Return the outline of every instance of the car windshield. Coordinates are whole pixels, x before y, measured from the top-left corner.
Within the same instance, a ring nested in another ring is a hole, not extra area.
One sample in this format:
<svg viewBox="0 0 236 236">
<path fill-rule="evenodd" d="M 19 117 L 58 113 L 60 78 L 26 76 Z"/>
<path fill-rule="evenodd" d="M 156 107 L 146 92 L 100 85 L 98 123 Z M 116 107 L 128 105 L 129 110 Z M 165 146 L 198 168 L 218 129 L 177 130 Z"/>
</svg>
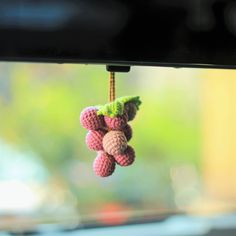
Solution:
<svg viewBox="0 0 236 236">
<path fill-rule="evenodd" d="M 191 215 L 208 215 L 221 214 L 234 211 L 236 195 L 235 187 L 236 175 L 235 144 L 236 136 L 235 132 L 236 72 L 228 70 L 184 69 L 144 67 L 133 67 L 129 73 L 116 73 L 117 97 L 127 95 L 139 95 L 142 102 L 136 118 L 131 123 L 133 130 L 133 137 L 129 144 L 135 148 L 136 158 L 132 166 L 124 168 L 117 166 L 114 174 L 106 179 L 95 176 L 92 166 L 96 153 L 87 149 L 85 142 L 86 131 L 80 124 L 80 113 L 86 106 L 108 103 L 108 75 L 104 66 L 13 63 L 0 63 L 0 220 L 0 229 L 7 231 L 17 229 L 33 229 L 39 225 L 52 224 L 68 228 L 84 224 L 97 225 L 118 225 L 130 222 L 148 222 L 161 220 L 168 216 L 180 213 Z"/>
</svg>

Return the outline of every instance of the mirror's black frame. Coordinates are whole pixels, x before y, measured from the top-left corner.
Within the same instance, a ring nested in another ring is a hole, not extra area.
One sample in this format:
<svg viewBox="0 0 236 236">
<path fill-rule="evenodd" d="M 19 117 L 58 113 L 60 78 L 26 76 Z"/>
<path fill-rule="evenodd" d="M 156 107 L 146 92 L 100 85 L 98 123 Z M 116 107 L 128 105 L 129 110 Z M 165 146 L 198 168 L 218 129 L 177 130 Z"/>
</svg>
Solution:
<svg viewBox="0 0 236 236">
<path fill-rule="evenodd" d="M 57 63 L 71 63 L 116 65 L 129 67 L 134 65 L 145 66 L 191 67 L 198 68 L 236 68 L 236 3 L 232 0 L 156 0 L 149 1 L 143 0 L 130 1 L 124 0 L 17 0 L 0 0 L 0 61 L 15 61 Z"/>
</svg>

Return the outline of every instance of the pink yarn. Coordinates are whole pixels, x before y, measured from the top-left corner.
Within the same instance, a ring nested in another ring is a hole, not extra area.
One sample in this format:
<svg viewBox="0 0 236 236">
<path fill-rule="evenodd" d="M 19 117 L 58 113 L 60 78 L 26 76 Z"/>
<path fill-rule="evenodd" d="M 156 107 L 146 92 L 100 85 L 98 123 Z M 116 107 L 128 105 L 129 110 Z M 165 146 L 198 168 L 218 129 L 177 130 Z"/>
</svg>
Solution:
<svg viewBox="0 0 236 236">
<path fill-rule="evenodd" d="M 135 153 L 134 149 L 130 146 L 128 146 L 126 150 L 125 150 L 123 154 L 117 155 L 114 157 L 118 165 L 119 164 L 121 166 L 128 166 L 132 164 L 134 162 L 135 158 Z"/>
<path fill-rule="evenodd" d="M 105 124 L 104 125 L 104 120 L 103 116 L 97 115 L 97 108 L 95 107 L 87 107 L 81 112 L 80 119 L 81 125 L 85 128 L 89 130 L 95 130 L 103 128 Z"/>
<path fill-rule="evenodd" d="M 97 151 L 97 155 L 93 163 L 93 169 L 96 175 L 102 177 L 106 177 L 111 175 L 115 171 L 116 163 L 123 167 L 131 165 L 135 159 L 135 152 L 133 148 L 126 143 L 132 138 L 133 134 L 132 128 L 127 122 L 134 119 L 138 107 L 135 102 L 130 101 L 124 104 L 124 111 L 123 115 L 119 115 L 113 118 L 109 117 L 110 116 L 97 115 L 98 107 L 87 107 L 81 112 L 80 119 L 82 126 L 88 130 L 86 137 L 86 143 L 88 148 L 92 150 Z M 107 112 L 102 114 L 110 114 L 110 109 Z"/>
<path fill-rule="evenodd" d="M 102 130 L 96 130 L 98 131 L 91 130 L 87 133 L 86 138 L 86 143 L 89 149 L 96 151 L 100 151 L 103 150 L 103 146 L 102 142 L 103 138 L 106 133 L 106 131 Z"/>
<path fill-rule="evenodd" d="M 113 130 L 119 130 L 123 128 L 127 123 L 128 119 L 127 114 L 123 114 L 125 115 L 115 117 L 113 118 L 106 116 L 104 118 L 106 124 L 108 128 L 112 129 Z"/>
<path fill-rule="evenodd" d="M 101 177 L 105 177 L 109 176 L 114 172 L 115 168 L 115 161 L 113 157 L 104 152 L 100 152 L 95 159 L 93 164 L 93 168 L 96 175 Z"/>
<path fill-rule="evenodd" d="M 123 131 L 126 137 L 127 141 L 129 141 L 132 137 L 132 132 L 133 134 L 131 126 L 128 124 L 123 128 Z"/>
<path fill-rule="evenodd" d="M 130 102 L 128 103 L 126 103 L 125 106 L 125 111 L 128 117 L 128 121 L 130 121 L 134 119 L 136 115 L 137 111 L 137 109 L 136 105 Z"/>
<path fill-rule="evenodd" d="M 127 147 L 127 141 L 125 136 L 123 132 L 121 131 L 113 131 L 115 130 L 107 132 L 103 139 L 103 147 L 106 152 L 111 155 L 117 155 L 123 153 L 124 151 Z"/>
</svg>

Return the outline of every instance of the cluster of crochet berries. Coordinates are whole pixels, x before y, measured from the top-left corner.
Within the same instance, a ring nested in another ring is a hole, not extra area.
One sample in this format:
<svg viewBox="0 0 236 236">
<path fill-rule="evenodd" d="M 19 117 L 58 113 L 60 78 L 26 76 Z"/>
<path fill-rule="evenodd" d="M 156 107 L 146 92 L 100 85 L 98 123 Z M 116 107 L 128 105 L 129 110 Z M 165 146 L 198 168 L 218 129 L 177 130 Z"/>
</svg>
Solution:
<svg viewBox="0 0 236 236">
<path fill-rule="evenodd" d="M 129 121 L 133 120 L 136 114 L 138 107 L 136 104 L 131 101 L 123 104 L 122 110 L 122 114 L 118 115 L 112 117 L 107 115 L 99 114 L 99 108 L 95 107 L 88 107 L 84 109 L 81 113 L 80 120 L 82 126 L 88 130 L 86 137 L 86 143 L 89 149 L 93 150 L 97 152 L 97 156 L 94 161 L 93 166 L 94 171 L 96 175 L 103 177 L 109 176 L 114 172 L 116 164 L 118 164 L 121 166 L 127 166 L 131 165 L 134 161 L 135 157 L 135 152 L 133 148 L 128 145 L 128 141 L 132 138 L 132 130 L 128 122 Z"/>
</svg>

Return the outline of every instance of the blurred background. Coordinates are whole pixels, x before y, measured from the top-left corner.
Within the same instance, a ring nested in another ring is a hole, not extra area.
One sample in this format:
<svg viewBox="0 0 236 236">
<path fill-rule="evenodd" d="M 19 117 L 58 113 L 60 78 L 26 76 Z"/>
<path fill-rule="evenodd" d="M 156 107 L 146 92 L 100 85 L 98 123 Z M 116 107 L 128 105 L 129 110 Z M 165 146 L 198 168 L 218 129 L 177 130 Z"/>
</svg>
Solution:
<svg viewBox="0 0 236 236">
<path fill-rule="evenodd" d="M 108 225 L 122 224 L 136 217 L 146 217 L 183 212 L 189 214 L 211 214 L 235 211 L 236 189 L 236 88 L 235 71 L 226 70 L 184 69 L 141 67 L 133 67 L 130 73 L 117 75 L 117 96 L 130 95 L 139 95 L 143 102 L 136 118 L 131 124 L 134 134 L 130 144 L 136 149 L 136 160 L 133 166 L 123 168 L 117 167 L 116 172 L 109 178 L 96 177 L 92 169 L 92 164 L 96 154 L 86 148 L 85 141 L 86 130 L 81 127 L 79 121 L 80 112 L 85 107 L 92 105 L 103 104 L 108 101 L 108 74 L 103 66 L 99 66 L 15 63 L 0 63 L 0 229 L 25 228 L 40 224 L 55 223 L 70 226 L 85 222 Z"/>
</svg>

